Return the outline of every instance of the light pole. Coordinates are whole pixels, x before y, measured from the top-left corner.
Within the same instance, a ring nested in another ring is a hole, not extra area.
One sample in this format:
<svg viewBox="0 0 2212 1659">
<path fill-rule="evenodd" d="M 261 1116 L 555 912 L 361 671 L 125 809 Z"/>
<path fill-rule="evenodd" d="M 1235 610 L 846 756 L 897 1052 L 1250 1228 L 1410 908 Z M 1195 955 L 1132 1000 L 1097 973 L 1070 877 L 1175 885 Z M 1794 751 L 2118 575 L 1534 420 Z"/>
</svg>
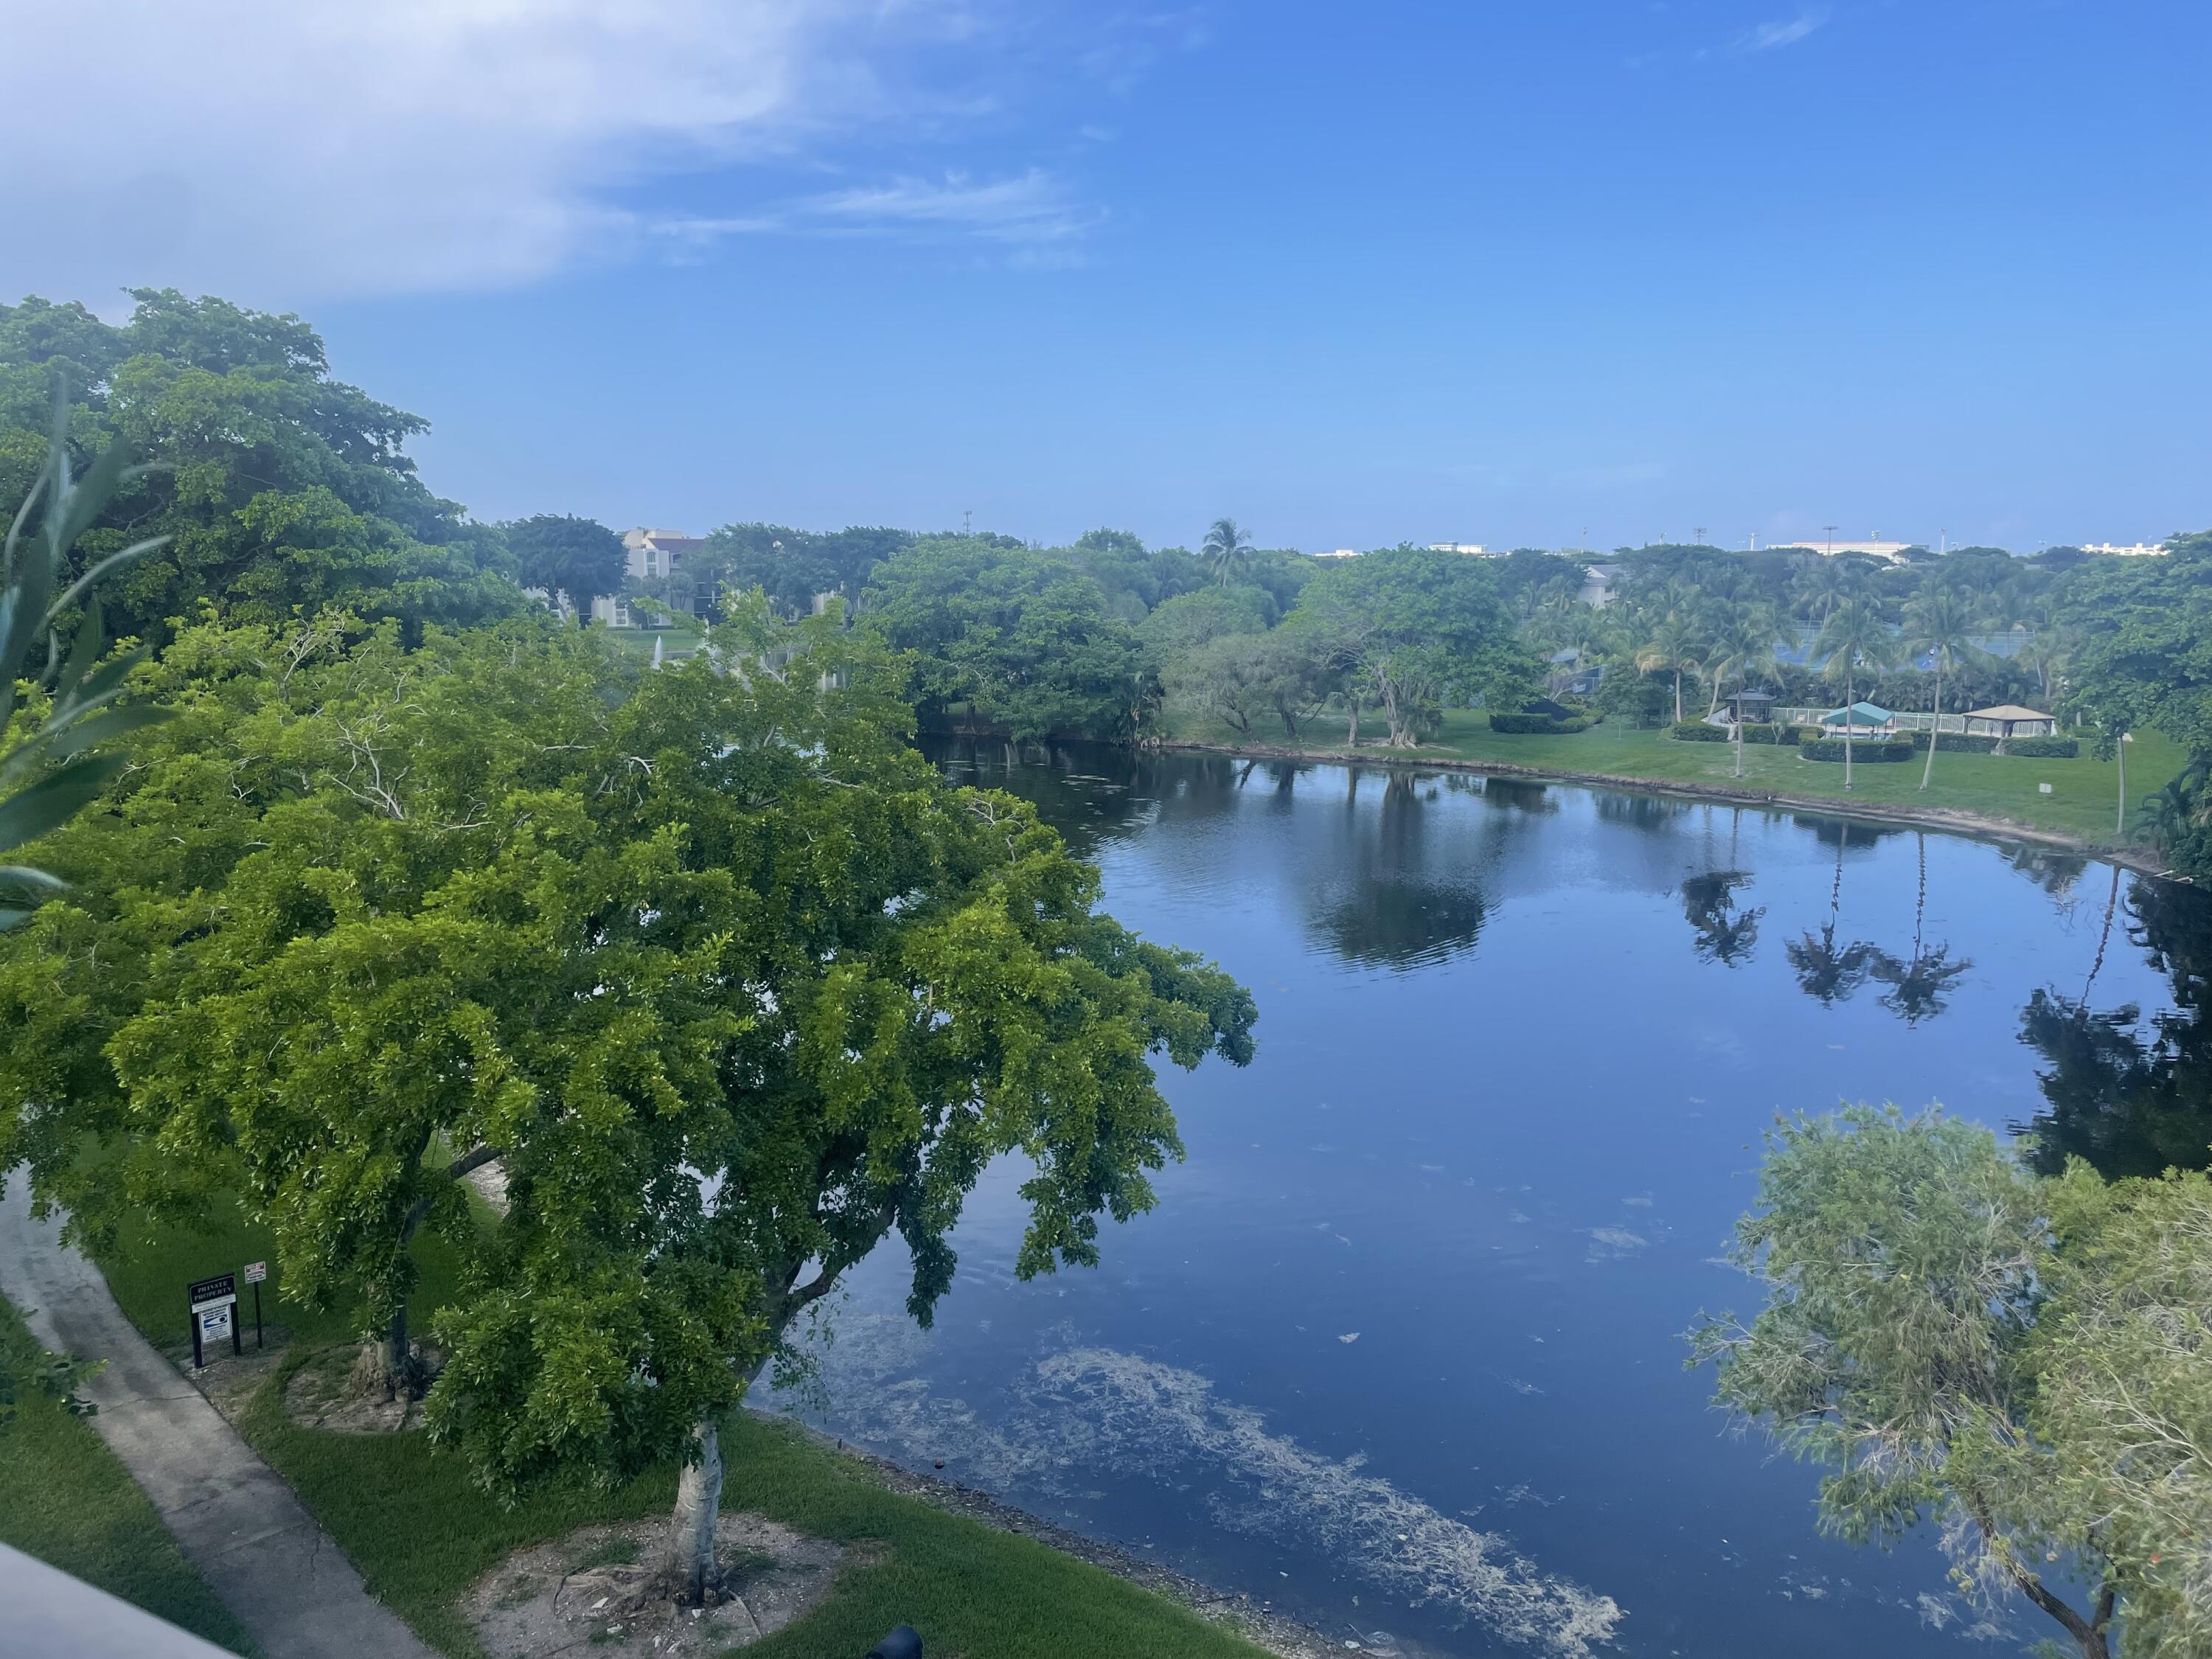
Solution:
<svg viewBox="0 0 2212 1659">
<path fill-rule="evenodd" d="M 2120 737 L 2117 749 L 2118 765 L 2118 799 L 2116 817 L 2116 836 L 2124 836 L 2126 800 L 2125 758 L 2128 745 L 2134 741 L 2132 732 L 2123 732 Z"/>
</svg>

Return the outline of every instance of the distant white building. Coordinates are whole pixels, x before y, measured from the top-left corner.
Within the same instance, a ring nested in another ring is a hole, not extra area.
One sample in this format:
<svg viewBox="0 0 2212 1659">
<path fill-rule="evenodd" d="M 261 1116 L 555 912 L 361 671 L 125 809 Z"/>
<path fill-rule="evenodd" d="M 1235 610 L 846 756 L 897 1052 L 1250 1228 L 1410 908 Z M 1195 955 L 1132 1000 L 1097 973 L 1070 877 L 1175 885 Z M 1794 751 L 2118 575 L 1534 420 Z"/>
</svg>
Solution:
<svg viewBox="0 0 2212 1659">
<path fill-rule="evenodd" d="M 1905 550 L 1915 544 L 1882 539 L 1877 535 L 1863 540 L 1830 540 L 1824 538 L 1805 538 L 1770 543 L 1770 549 L 1801 549 L 1830 556 L 1858 553 L 1892 562 L 1900 559 Z"/>
<path fill-rule="evenodd" d="M 1587 566 L 1585 576 L 1578 594 L 1581 602 L 1596 608 L 1604 608 L 1612 603 L 1615 596 L 1612 586 L 1620 568 L 1614 563 L 1597 563 Z"/>
<path fill-rule="evenodd" d="M 1319 550 L 1310 556 L 1322 558 L 1348 558 L 1358 556 L 1362 550 L 1352 548 Z"/>
<path fill-rule="evenodd" d="M 674 580 L 685 556 L 707 547 L 706 539 L 673 530 L 638 527 L 624 532 L 622 538 L 628 555 L 626 574 L 630 584 L 648 585 L 667 595 L 671 605 L 687 611 L 691 608 L 680 585 Z M 650 614 L 634 611 L 625 595 L 601 595 L 592 599 L 592 618 L 618 629 L 650 625 Z"/>
<path fill-rule="evenodd" d="M 1430 544 L 1427 550 L 1454 553 L 1475 556 L 1489 556 L 1488 552 L 1484 544 L 1454 542 Z"/>
<path fill-rule="evenodd" d="M 2147 556 L 2165 555 L 2169 550 L 2163 544 L 2139 543 L 2128 545 L 2105 544 L 2083 544 L 2079 550 L 2086 554 L 2120 556 Z"/>
</svg>

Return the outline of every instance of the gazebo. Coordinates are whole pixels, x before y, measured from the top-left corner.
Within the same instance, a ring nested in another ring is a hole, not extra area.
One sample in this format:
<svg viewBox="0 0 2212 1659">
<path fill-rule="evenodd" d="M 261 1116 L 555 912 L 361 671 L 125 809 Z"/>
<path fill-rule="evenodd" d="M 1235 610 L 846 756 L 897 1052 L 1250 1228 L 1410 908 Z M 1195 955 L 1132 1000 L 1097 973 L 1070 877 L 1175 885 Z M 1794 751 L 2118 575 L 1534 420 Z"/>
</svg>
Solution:
<svg viewBox="0 0 2212 1659">
<path fill-rule="evenodd" d="M 1889 736 L 1894 732 L 1894 720 L 1891 712 L 1862 700 L 1848 707 L 1833 709 L 1820 716 L 1819 724 L 1831 735 L 1859 738 Z"/>
<path fill-rule="evenodd" d="M 1968 712 L 1964 717 L 1966 733 L 1997 737 L 2001 741 L 2020 737 L 2055 735 L 2056 721 L 2052 715 L 2014 704 L 1994 706 Z"/>
<path fill-rule="evenodd" d="M 1766 723 L 1771 720 L 1771 708 L 1774 699 L 1771 694 L 1759 690 L 1739 690 L 1727 698 L 1733 723 Z"/>
</svg>

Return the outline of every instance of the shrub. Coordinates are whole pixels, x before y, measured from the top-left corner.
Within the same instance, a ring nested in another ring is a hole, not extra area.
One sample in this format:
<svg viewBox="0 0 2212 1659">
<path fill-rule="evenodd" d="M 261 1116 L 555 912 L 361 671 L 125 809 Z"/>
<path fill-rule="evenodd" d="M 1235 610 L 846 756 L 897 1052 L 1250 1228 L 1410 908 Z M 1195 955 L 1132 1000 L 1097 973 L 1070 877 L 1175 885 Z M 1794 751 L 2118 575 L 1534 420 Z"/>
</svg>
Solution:
<svg viewBox="0 0 2212 1659">
<path fill-rule="evenodd" d="M 2069 737 L 2029 737 L 2010 739 L 2004 744 L 2002 752 L 2009 757 L 2033 758 L 2077 758 L 2080 753 L 2080 740 Z"/>
<path fill-rule="evenodd" d="M 1800 742 L 1799 730 L 1793 726 L 1748 722 L 1744 726 L 1743 740 L 1747 744 L 1796 745 Z"/>
<path fill-rule="evenodd" d="M 1670 726 L 1670 734 L 1674 739 L 1694 742 L 1726 742 L 1731 740 L 1731 735 L 1725 727 L 1693 721 L 1683 721 Z"/>
<path fill-rule="evenodd" d="M 1540 714 L 1492 713 L 1489 717 L 1490 729 L 1499 733 L 1518 735 L 1562 735 L 1577 733 L 1588 729 L 1594 722 L 1586 717 L 1577 716 L 1564 720 Z"/>
<path fill-rule="evenodd" d="M 1937 736 L 1936 744 L 1938 752 L 1957 752 L 1990 753 L 1996 748 L 1998 739 L 1991 736 L 1945 732 Z M 1910 734 L 1910 739 L 1916 751 L 1924 754 L 1928 747 L 1930 734 L 1924 731 L 1916 731 Z"/>
<path fill-rule="evenodd" d="M 1914 745 L 1907 739 L 1887 740 L 1854 740 L 1850 746 L 1850 757 L 1855 763 L 1873 763 L 1907 762 L 1914 757 Z M 1802 743 L 1799 748 L 1803 757 L 1812 761 L 1842 763 L 1845 758 L 1845 742 L 1840 738 L 1823 738 Z"/>
</svg>

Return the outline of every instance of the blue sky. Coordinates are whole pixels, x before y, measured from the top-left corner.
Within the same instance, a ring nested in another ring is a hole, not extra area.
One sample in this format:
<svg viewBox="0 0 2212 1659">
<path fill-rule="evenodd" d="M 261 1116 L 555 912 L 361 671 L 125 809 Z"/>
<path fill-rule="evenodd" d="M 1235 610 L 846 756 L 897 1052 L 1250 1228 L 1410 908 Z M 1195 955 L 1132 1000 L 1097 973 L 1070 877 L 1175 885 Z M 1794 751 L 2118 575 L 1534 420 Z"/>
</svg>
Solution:
<svg viewBox="0 0 2212 1659">
<path fill-rule="evenodd" d="M 1601 547 L 1693 532 L 1732 544 L 1816 531 L 2009 544 L 2155 537 L 2212 522 L 2206 413 L 2212 156 L 2201 119 L 2212 10 L 2200 3 L 1833 0 L 1829 3 L 1212 4 L 1154 10 L 994 0 L 402 1 L 366 20 L 345 5 L 246 0 L 220 29 L 149 0 L 114 0 L 115 31 L 93 42 L 49 20 L 43 47 L 108 78 L 118 114 L 93 143 L 34 96 L 0 122 L 17 155 L 0 208 L 62 233 L 0 251 L 0 289 L 108 298 L 122 283 L 170 282 L 305 313 L 325 331 L 338 374 L 434 420 L 418 450 L 431 483 L 487 517 L 552 509 L 699 531 L 728 520 L 984 526 L 1051 541 L 1106 523 L 1175 542 L 1232 513 L 1269 544 L 1317 549 L 1416 538 Z"/>
</svg>

